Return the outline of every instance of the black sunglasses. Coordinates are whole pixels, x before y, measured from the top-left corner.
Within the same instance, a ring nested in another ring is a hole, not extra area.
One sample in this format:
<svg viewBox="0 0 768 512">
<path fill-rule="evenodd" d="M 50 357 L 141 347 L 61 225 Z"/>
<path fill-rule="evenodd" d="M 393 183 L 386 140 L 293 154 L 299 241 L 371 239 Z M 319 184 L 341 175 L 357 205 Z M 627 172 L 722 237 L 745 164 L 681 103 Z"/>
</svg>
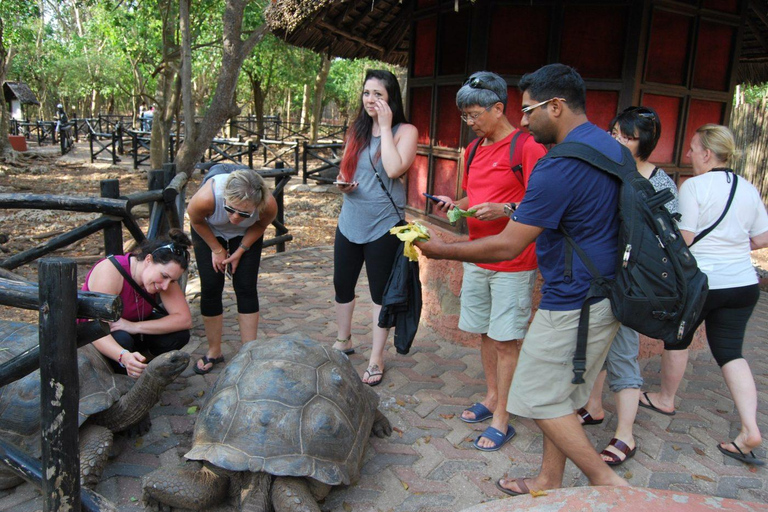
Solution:
<svg viewBox="0 0 768 512">
<path fill-rule="evenodd" d="M 502 102 L 500 97 L 496 91 L 490 88 L 490 86 L 484 82 L 481 78 L 477 77 L 471 77 L 462 84 L 467 87 L 467 84 L 470 88 L 477 89 L 487 90 L 495 94 L 499 100 L 499 102 Z"/>
<path fill-rule="evenodd" d="M 242 218 L 243 218 L 247 219 L 252 217 L 253 213 L 246 212 L 238 210 L 228 205 L 224 204 L 223 208 L 227 212 L 232 214 L 236 214 Z"/>
<path fill-rule="evenodd" d="M 152 251 L 153 257 L 155 253 L 162 250 L 167 250 L 178 256 L 183 257 L 188 263 L 190 258 L 190 254 L 186 248 L 177 246 L 172 242 L 165 245 L 159 247 Z"/>
</svg>

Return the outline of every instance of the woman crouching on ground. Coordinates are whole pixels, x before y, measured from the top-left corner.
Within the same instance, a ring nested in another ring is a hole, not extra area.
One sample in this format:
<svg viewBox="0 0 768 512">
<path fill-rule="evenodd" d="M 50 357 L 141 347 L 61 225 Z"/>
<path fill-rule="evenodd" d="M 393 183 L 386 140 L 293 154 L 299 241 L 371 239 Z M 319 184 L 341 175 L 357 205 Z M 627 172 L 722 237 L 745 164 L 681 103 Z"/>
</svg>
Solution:
<svg viewBox="0 0 768 512">
<path fill-rule="evenodd" d="M 121 319 L 110 323 L 111 334 L 93 342 L 94 346 L 105 356 L 113 361 L 116 371 L 127 373 L 130 377 L 138 378 L 147 366 L 147 355 L 152 357 L 181 348 L 189 342 L 192 321 L 190 309 L 178 281 L 188 267 L 191 242 L 188 236 L 180 230 L 171 230 L 168 238 L 144 241 L 132 254 L 114 256 L 101 260 L 89 271 L 82 290 L 118 295 L 122 298 L 123 309 Z M 159 305 L 166 313 L 154 311 Z"/>
</svg>

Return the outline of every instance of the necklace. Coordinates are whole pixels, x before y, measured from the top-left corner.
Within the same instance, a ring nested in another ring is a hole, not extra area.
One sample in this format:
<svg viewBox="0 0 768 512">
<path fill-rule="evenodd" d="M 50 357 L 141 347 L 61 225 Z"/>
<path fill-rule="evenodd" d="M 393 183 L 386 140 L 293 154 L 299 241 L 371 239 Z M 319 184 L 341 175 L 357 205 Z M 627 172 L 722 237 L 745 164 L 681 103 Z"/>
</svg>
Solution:
<svg viewBox="0 0 768 512">
<path fill-rule="evenodd" d="M 131 287 L 133 292 L 134 300 L 135 305 L 138 317 L 140 322 L 144 321 L 144 314 L 143 307 L 140 307 L 139 300 L 139 294 L 137 290 Z M 131 277 L 138 286 L 138 282 L 133 278 L 133 265 L 129 255 L 129 268 Z"/>
</svg>

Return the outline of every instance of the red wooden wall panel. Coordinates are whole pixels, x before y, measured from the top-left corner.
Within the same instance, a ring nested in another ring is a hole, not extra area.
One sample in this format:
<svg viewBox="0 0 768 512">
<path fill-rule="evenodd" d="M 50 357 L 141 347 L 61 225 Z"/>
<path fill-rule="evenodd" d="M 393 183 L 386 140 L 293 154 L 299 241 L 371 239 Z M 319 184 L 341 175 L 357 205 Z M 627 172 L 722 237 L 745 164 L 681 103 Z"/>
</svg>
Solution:
<svg viewBox="0 0 768 512">
<path fill-rule="evenodd" d="M 415 40 L 413 57 L 414 61 L 413 66 L 413 76 L 418 77 L 432 76 L 434 72 L 435 60 L 435 52 L 437 28 L 437 21 L 434 17 L 418 21 L 415 25 Z"/>
<path fill-rule="evenodd" d="M 641 101 L 642 105 L 654 108 L 658 113 L 661 125 L 661 136 L 656 148 L 649 158 L 650 161 L 658 164 L 669 163 L 673 163 L 675 158 L 675 153 L 674 155 L 676 134 L 680 125 L 680 115 L 682 103 L 682 98 L 650 94 L 644 94 Z"/>
<path fill-rule="evenodd" d="M 460 136 L 461 122 L 460 113 L 455 103 L 456 94 L 460 87 L 459 85 L 441 86 L 437 90 L 436 134 L 434 144 L 437 146 L 456 148 L 460 145 Z"/>
<path fill-rule="evenodd" d="M 410 122 L 418 129 L 418 136 L 417 143 L 424 145 L 428 145 L 430 141 L 431 103 L 432 87 L 418 87 L 416 88 L 411 88 L 409 93 L 410 99 Z"/>
<path fill-rule="evenodd" d="M 426 199 L 421 193 L 427 191 L 428 173 L 428 157 L 421 155 L 417 155 L 411 167 L 407 173 L 407 204 L 423 211 L 427 207 L 425 203 Z"/>
<path fill-rule="evenodd" d="M 682 157 L 682 163 L 690 164 L 690 159 L 686 156 L 687 150 L 690 145 L 690 141 L 696 129 L 705 124 L 709 123 L 722 124 L 725 104 L 718 102 L 692 99 L 690 103 L 684 142 L 684 149 Z"/>
<path fill-rule="evenodd" d="M 699 27 L 697 43 L 696 58 L 694 68 L 693 87 L 722 91 L 728 91 L 730 74 L 730 60 L 735 42 L 735 27 L 702 20 Z"/>
<path fill-rule="evenodd" d="M 596 6 L 566 5 L 564 9 L 564 18 L 566 22 L 563 26 L 559 61 L 574 67 L 585 78 L 621 78 L 625 49 L 628 9 L 624 6 Z"/>
<path fill-rule="evenodd" d="M 456 200 L 456 186 L 458 177 L 457 170 L 457 161 L 452 159 L 440 158 L 434 158 L 433 183 L 433 195 L 445 195 Z M 446 220 L 446 214 L 431 207 L 431 213 Z"/>
<path fill-rule="evenodd" d="M 739 0 L 703 0 L 702 7 L 719 11 L 737 14 L 739 11 L 740 4 Z"/>
<path fill-rule="evenodd" d="M 586 109 L 590 122 L 603 129 L 607 130 L 610 122 L 616 115 L 618 107 L 619 94 L 615 91 L 600 91 L 588 90 L 586 94 Z"/>
<path fill-rule="evenodd" d="M 439 75 L 465 74 L 468 45 L 469 23 L 469 18 L 465 12 L 457 12 L 451 11 L 441 15 L 440 46 L 440 63 L 438 71 Z"/>
<path fill-rule="evenodd" d="M 693 20 L 691 17 L 656 9 L 653 13 L 651 25 L 650 43 L 648 48 L 645 81 L 677 85 L 686 85 L 687 56 Z"/>
<path fill-rule="evenodd" d="M 522 115 L 521 111 L 522 105 L 522 94 L 518 87 L 508 87 L 507 91 L 508 93 L 507 107 L 505 113 L 510 122 L 514 127 L 519 128 Z"/>
<path fill-rule="evenodd" d="M 534 71 L 547 63 L 547 52 L 550 29 L 550 8 L 539 6 L 496 6 L 493 10 L 491 17 L 491 24 L 488 36 L 488 46 L 490 50 L 488 56 L 488 69 L 500 74 L 520 75 Z"/>
</svg>

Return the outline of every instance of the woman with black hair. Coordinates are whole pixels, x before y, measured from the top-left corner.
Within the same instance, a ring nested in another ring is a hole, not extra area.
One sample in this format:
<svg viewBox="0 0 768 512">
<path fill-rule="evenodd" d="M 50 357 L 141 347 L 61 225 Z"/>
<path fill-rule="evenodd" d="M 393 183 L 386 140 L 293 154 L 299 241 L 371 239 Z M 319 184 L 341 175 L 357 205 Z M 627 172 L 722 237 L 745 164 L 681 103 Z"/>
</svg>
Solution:
<svg viewBox="0 0 768 512">
<path fill-rule="evenodd" d="M 603 423 L 604 413 L 602 403 L 603 385 L 607 374 L 610 388 L 615 395 L 617 419 L 617 426 L 614 436 L 601 454 L 606 463 L 613 466 L 621 464 L 636 453 L 636 445 L 633 434 L 633 427 L 638 407 L 638 402 L 643 381 L 637 359 L 639 350 L 639 333 L 623 325 L 619 329 L 609 351 L 604 368 L 599 374 L 585 407 L 578 410 L 577 414 L 584 425 L 595 425 Z M 609 133 L 619 142 L 628 148 L 634 157 L 638 172 L 651 182 L 657 191 L 667 188 L 673 192 L 675 198 L 665 205 L 671 214 L 676 214 L 678 210 L 677 189 L 675 183 L 664 171 L 648 161 L 661 135 L 661 127 L 659 118 L 655 110 L 649 107 L 628 107 L 613 119 L 609 127 Z"/>
<path fill-rule="evenodd" d="M 191 313 L 184 294 L 177 281 L 188 267 L 190 239 L 182 230 L 171 230 L 169 237 L 145 241 L 133 252 L 126 255 L 111 256 L 100 261 L 89 271 L 82 290 L 118 295 L 122 298 L 123 309 L 121 319 L 110 323 L 111 334 L 92 342 L 94 346 L 105 356 L 113 361 L 116 370 L 127 373 L 130 377 L 138 378 L 147 366 L 144 352 L 154 356 L 182 348 L 189 341 L 192 322 Z M 165 314 L 152 311 L 161 301 Z"/>
<path fill-rule="evenodd" d="M 355 303 L 355 288 L 363 263 L 365 263 L 373 306 L 373 343 L 369 364 L 363 376 L 363 382 L 371 386 L 379 385 L 383 376 L 383 352 L 389 329 L 377 327 L 383 294 L 400 242 L 389 230 L 404 219 L 405 193 L 402 177 L 413 163 L 416 153 L 418 132 L 416 128 L 406 122 L 399 85 L 395 76 L 386 70 L 367 70 L 358 113 L 348 132 L 337 185 L 344 196 L 334 244 L 334 282 L 338 336 L 334 348 L 348 354 L 353 353 L 351 338 L 351 326 Z"/>
</svg>

